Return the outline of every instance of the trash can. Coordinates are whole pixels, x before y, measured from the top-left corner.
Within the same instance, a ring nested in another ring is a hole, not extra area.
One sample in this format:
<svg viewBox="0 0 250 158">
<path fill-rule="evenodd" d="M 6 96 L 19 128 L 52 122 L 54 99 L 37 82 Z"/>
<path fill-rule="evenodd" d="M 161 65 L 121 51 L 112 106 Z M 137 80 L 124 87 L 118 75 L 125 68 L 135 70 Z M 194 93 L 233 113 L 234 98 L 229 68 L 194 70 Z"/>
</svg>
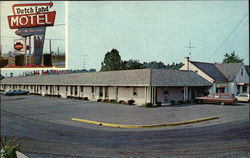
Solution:
<svg viewBox="0 0 250 158">
<path fill-rule="evenodd" d="M 18 66 L 23 66 L 24 64 L 24 55 L 18 55 L 16 56 L 15 57 L 15 65 Z"/>
<path fill-rule="evenodd" d="M 44 56 L 43 60 L 44 66 L 52 66 L 52 59 L 51 54 L 44 54 Z"/>
</svg>

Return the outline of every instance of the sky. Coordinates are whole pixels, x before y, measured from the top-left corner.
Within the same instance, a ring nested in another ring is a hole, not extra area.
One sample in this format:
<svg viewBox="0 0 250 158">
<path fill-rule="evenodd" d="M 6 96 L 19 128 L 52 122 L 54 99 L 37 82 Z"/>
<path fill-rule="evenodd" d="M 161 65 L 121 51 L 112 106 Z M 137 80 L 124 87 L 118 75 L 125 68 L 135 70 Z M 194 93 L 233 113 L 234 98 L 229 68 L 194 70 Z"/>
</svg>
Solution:
<svg viewBox="0 0 250 158">
<path fill-rule="evenodd" d="M 68 24 L 60 26 L 50 27 L 46 33 L 46 38 L 65 39 L 65 35 L 67 34 L 68 59 L 68 69 L 83 69 L 85 60 L 85 69 L 95 68 L 99 71 L 102 62 L 106 53 L 114 48 L 118 50 L 123 61 L 124 60 L 135 59 L 141 62 L 160 61 L 167 64 L 183 62 L 185 56 L 190 56 L 191 60 L 195 61 L 210 62 L 222 62 L 225 53 L 232 53 L 234 50 L 240 58 L 244 58 L 244 63 L 249 65 L 249 18 L 248 1 L 230 1 L 133 1 L 75 1 L 71 2 L 55 1 L 53 8 L 57 11 L 57 15 L 55 24 Z M 1 36 L 15 36 L 9 29 L 2 26 Z M 6 42 L 2 40 L 3 50 L 8 51 L 10 43 L 6 38 Z M 189 55 L 190 49 L 186 48 L 190 40 L 193 47 L 191 50 L 191 55 Z M 2 5 L 1 8 L 1 23 L 5 17 L 7 12 L 2 13 Z M 58 41 L 60 44 L 65 45 L 64 41 Z M 68 14 L 65 13 L 65 7 L 67 8 Z M 65 49 L 66 46 L 59 46 Z M 68 30 L 66 34 L 64 30 Z"/>
</svg>

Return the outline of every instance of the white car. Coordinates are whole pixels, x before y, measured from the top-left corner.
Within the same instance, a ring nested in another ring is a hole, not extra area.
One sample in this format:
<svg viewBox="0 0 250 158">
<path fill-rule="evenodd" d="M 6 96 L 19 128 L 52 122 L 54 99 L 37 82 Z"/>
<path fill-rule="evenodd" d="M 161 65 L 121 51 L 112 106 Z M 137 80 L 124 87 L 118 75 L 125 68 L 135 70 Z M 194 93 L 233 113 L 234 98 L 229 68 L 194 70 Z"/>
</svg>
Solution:
<svg viewBox="0 0 250 158">
<path fill-rule="evenodd" d="M 249 94 L 245 93 L 241 93 L 236 96 L 236 97 L 239 102 L 249 102 L 250 100 Z"/>
</svg>

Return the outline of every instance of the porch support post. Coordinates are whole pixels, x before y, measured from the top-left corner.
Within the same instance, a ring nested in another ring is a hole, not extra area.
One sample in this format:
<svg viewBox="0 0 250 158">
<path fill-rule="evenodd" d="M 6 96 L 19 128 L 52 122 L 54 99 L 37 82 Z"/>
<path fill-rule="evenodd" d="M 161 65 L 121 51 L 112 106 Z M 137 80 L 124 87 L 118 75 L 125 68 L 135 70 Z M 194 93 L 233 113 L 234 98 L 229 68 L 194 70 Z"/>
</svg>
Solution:
<svg viewBox="0 0 250 158">
<path fill-rule="evenodd" d="M 118 88 L 119 87 L 115 86 L 114 87 L 115 99 L 117 103 L 118 101 Z"/>
<path fill-rule="evenodd" d="M 188 92 L 188 87 L 184 86 L 183 89 L 184 87 L 184 101 L 187 101 L 188 99 L 189 94 L 188 96 L 189 93 Z"/>
</svg>

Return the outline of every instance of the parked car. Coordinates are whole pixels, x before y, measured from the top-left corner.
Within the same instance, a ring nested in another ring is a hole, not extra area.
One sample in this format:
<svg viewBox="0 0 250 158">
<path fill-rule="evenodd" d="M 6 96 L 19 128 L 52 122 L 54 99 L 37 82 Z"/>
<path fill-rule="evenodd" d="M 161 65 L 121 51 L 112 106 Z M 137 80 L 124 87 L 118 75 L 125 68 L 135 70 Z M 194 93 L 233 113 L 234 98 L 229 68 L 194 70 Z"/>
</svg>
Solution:
<svg viewBox="0 0 250 158">
<path fill-rule="evenodd" d="M 232 105 L 236 103 L 237 100 L 238 99 L 233 96 L 235 95 L 223 93 L 214 93 L 212 94 L 207 95 L 209 96 L 201 97 L 196 97 L 197 102 L 200 103 L 205 103 L 220 104 L 222 105 L 227 104 L 232 104 Z"/>
<path fill-rule="evenodd" d="M 238 101 L 243 102 L 249 102 L 250 100 L 250 95 L 246 93 L 241 93 L 236 96 L 236 97 Z"/>
<path fill-rule="evenodd" d="M 11 90 L 7 92 L 4 94 L 8 96 L 21 95 L 26 95 L 30 93 L 28 91 L 18 90 Z"/>
</svg>

